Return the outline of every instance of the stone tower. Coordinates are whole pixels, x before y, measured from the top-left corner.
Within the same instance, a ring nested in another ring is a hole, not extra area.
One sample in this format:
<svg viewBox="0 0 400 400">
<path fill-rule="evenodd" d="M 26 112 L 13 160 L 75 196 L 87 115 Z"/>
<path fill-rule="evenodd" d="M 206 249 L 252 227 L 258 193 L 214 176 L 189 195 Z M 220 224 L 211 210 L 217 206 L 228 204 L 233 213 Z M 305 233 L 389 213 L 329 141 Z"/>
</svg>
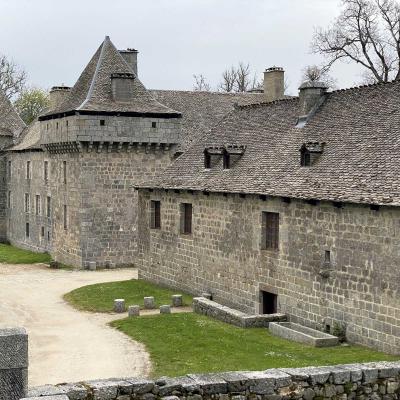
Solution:
<svg viewBox="0 0 400 400">
<path fill-rule="evenodd" d="M 52 109 L 39 118 L 40 130 L 40 152 L 23 157 L 33 157 L 33 171 L 36 175 L 24 190 L 30 193 L 32 206 L 36 206 L 34 196 L 40 203 L 39 217 L 31 218 L 28 226 L 21 223 L 10 235 L 10 241 L 23 246 L 24 236 L 29 236 L 30 247 L 49 251 L 55 259 L 66 264 L 85 267 L 90 261 L 100 267 L 134 264 L 136 250 L 137 184 L 154 176 L 170 164 L 176 147 L 180 139 L 181 114 L 157 102 L 139 80 L 136 71 L 135 51 L 119 52 L 107 36 L 72 88 L 63 90 L 63 95 L 55 98 Z"/>
</svg>

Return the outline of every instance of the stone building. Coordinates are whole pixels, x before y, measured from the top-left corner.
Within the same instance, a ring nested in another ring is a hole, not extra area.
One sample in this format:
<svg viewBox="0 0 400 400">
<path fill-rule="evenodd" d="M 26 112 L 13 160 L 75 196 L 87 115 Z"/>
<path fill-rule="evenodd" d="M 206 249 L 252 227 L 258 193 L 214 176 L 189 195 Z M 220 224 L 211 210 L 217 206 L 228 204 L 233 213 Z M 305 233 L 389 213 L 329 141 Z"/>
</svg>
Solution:
<svg viewBox="0 0 400 400">
<path fill-rule="evenodd" d="M 3 183 L 0 192 L 0 238 L 20 247 L 49 252 L 56 261 L 83 268 L 93 261 L 99 267 L 131 265 L 136 262 L 137 202 L 136 185 L 158 174 L 180 154 L 200 132 L 208 129 L 237 103 L 245 104 L 260 101 L 260 93 L 238 95 L 215 93 L 199 93 L 175 91 L 148 91 L 140 81 L 137 70 L 137 51 L 133 49 L 118 51 L 107 36 L 72 88 L 60 86 L 51 89 L 51 108 L 27 129 L 8 102 L 0 98 L 0 104 L 5 110 L 0 109 L 0 147 L 1 152 L 0 177 Z M 175 107 L 185 107 L 185 116 Z"/>
<path fill-rule="evenodd" d="M 345 329 L 348 340 L 400 355 L 400 189 L 399 166 L 400 162 L 399 107 L 400 81 L 329 92 L 319 82 L 301 85 L 299 97 L 237 107 L 209 132 L 201 137 L 160 175 L 139 186 L 139 228 L 140 277 L 149 280 L 193 293 L 209 292 L 217 302 L 251 313 L 286 313 L 291 321 L 330 331 L 337 327 Z"/>
</svg>

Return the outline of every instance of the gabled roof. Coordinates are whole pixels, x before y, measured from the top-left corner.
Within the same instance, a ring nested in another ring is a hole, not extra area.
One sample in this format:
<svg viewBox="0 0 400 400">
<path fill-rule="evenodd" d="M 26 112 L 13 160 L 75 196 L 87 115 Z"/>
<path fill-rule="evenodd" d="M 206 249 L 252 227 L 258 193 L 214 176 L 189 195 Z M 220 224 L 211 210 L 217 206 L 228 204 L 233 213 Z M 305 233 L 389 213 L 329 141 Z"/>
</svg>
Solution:
<svg viewBox="0 0 400 400">
<path fill-rule="evenodd" d="M 152 95 L 163 104 L 175 110 L 182 112 L 181 136 L 181 150 L 185 150 L 198 137 L 208 131 L 214 126 L 228 113 L 234 109 L 235 104 L 239 105 L 243 105 L 262 102 L 265 98 L 264 93 L 232 93 L 193 91 L 159 90 L 151 90 Z"/>
<path fill-rule="evenodd" d="M 124 59 L 107 36 L 90 61 L 71 90 L 65 101 L 60 105 L 58 109 L 52 110 L 48 113 L 41 116 L 40 119 L 45 119 L 62 114 L 77 111 L 81 112 L 114 113 L 147 114 L 157 114 L 180 117 L 179 113 L 164 105 L 155 100 L 153 96 L 146 89 L 134 73 L 132 69 Z M 132 98 L 130 101 L 118 102 L 113 99 L 111 84 L 111 76 L 114 74 L 123 74 L 134 75 L 132 87 Z"/>
<path fill-rule="evenodd" d="M 18 137 L 19 135 L 25 127 L 25 124 L 22 120 L 19 115 L 15 110 L 11 103 L 2 91 L 0 89 L 0 136 Z"/>
<path fill-rule="evenodd" d="M 36 120 L 27 127 L 21 134 L 19 139 L 15 145 L 8 150 L 10 151 L 16 151 L 37 150 L 41 150 L 40 141 L 41 137 L 40 126 L 40 122 Z"/>
<path fill-rule="evenodd" d="M 140 187 L 199 190 L 205 191 L 260 194 L 286 197 L 344 202 L 400 206 L 400 80 L 391 83 L 374 85 L 329 93 L 324 103 L 302 129 L 295 127 L 300 112 L 299 99 L 294 99 L 241 107 L 228 115 L 206 135 L 200 138 L 163 173 Z M 204 149 L 208 146 L 221 146 L 236 145 L 247 146 L 244 154 L 236 160 L 230 169 L 222 171 L 222 162 L 208 170 L 204 169 Z M 325 143 L 323 152 L 312 167 L 300 167 L 300 149 L 307 142 Z"/>
</svg>

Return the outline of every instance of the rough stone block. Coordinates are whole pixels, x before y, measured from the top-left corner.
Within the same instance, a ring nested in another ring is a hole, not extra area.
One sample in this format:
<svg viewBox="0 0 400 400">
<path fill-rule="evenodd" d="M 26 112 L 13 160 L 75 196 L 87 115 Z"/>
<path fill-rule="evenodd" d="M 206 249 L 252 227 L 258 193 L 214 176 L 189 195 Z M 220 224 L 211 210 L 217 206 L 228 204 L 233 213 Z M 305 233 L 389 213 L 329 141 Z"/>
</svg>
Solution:
<svg viewBox="0 0 400 400">
<path fill-rule="evenodd" d="M 154 309 L 155 307 L 155 301 L 153 296 L 149 297 L 144 297 L 144 308 L 147 309 Z"/>
<path fill-rule="evenodd" d="M 95 271 L 96 269 L 96 262 L 94 261 L 90 261 L 92 262 L 88 262 L 88 269 L 91 271 Z"/>
<path fill-rule="evenodd" d="M 128 307 L 128 316 L 131 317 L 139 316 L 140 314 L 140 306 L 138 305 L 132 305 Z"/>
<path fill-rule="evenodd" d="M 20 368 L 18 369 L 10 369 L 0 370 L 0 400 L 19 400 L 27 395 L 27 368 Z"/>
<path fill-rule="evenodd" d="M 177 294 L 172 296 L 172 306 L 175 307 L 182 307 L 183 305 L 183 296 L 179 294 Z"/>
<path fill-rule="evenodd" d="M 118 313 L 122 313 L 125 312 L 125 300 L 123 299 L 115 299 L 114 302 L 114 312 Z"/>
<path fill-rule="evenodd" d="M 171 313 L 171 309 L 170 305 L 161 305 L 160 308 L 160 314 L 169 314 Z"/>
<path fill-rule="evenodd" d="M 0 329 L 0 370 L 7 369 L 28 368 L 28 336 L 24 328 L 6 328 L 4 329 Z"/>
<path fill-rule="evenodd" d="M 21 399 L 22 400 L 70 400 L 68 396 L 66 395 L 50 395 L 50 396 L 32 397 Z"/>
</svg>

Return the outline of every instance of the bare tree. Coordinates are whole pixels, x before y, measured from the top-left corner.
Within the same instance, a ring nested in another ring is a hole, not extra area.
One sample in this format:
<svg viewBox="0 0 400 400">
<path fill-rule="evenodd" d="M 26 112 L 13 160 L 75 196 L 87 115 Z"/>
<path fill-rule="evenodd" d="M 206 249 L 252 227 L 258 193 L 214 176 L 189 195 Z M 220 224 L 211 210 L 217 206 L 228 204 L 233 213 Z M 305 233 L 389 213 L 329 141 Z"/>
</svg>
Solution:
<svg viewBox="0 0 400 400">
<path fill-rule="evenodd" d="M 236 69 L 232 66 L 231 68 L 225 70 L 222 74 L 222 81 L 218 84 L 218 89 L 224 92 L 230 92 L 234 91 L 236 79 L 237 77 L 237 73 Z"/>
<path fill-rule="evenodd" d="M 306 81 L 317 82 L 321 82 L 325 84 L 327 88 L 334 88 L 336 85 L 336 79 L 332 77 L 329 73 L 327 68 L 316 66 L 318 65 L 309 65 L 304 68 L 302 72 L 302 82 Z"/>
<path fill-rule="evenodd" d="M 222 79 L 218 86 L 218 89 L 224 92 L 245 92 L 252 89 L 256 89 L 260 87 L 260 83 L 257 79 L 256 73 L 253 76 L 249 63 L 240 62 L 237 66 L 232 66 L 224 71 L 222 74 Z"/>
<path fill-rule="evenodd" d="M 193 88 L 194 91 L 209 91 L 211 90 L 211 86 L 210 85 L 207 81 L 205 77 L 202 74 L 196 75 L 197 74 L 193 75 L 195 82 Z"/>
<path fill-rule="evenodd" d="M 400 6 L 398 0 L 342 0 L 344 8 L 335 22 L 327 29 L 320 28 L 316 30 L 312 45 L 313 51 L 326 57 L 326 68 L 328 69 L 339 60 L 344 60 L 357 63 L 366 69 L 367 76 L 372 77 L 375 82 L 383 82 L 400 78 Z"/>
<path fill-rule="evenodd" d="M 26 80 L 26 72 L 15 64 L 13 61 L 7 59 L 4 55 L 0 55 L 0 88 L 5 94 L 8 99 L 11 99 L 22 92 L 25 86 Z"/>
</svg>

